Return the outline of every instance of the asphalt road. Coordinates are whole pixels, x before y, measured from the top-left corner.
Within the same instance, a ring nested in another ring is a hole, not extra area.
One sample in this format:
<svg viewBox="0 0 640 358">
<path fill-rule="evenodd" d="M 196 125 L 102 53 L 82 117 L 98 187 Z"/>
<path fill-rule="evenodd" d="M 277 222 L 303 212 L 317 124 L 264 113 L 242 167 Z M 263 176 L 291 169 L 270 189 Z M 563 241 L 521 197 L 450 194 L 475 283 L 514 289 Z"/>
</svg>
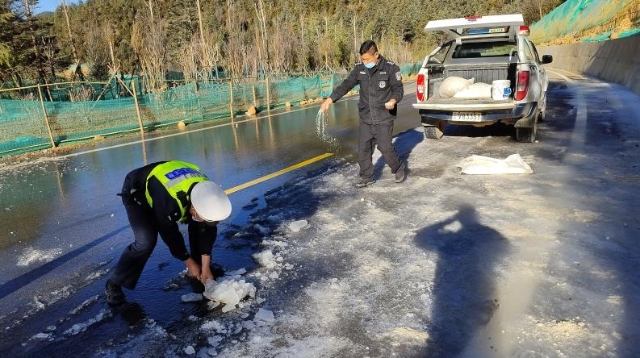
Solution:
<svg viewBox="0 0 640 358">
<path fill-rule="evenodd" d="M 357 171 L 353 158 L 354 100 L 336 103 L 329 134 L 342 139 L 343 147 L 330 161 L 298 172 L 274 184 L 237 199 L 242 212 L 216 245 L 232 269 L 247 267 L 245 279 L 258 285 L 257 297 L 232 313 L 179 303 L 178 296 L 189 290 L 164 252 L 148 267 L 148 279 L 157 274 L 163 277 L 130 296 L 130 305 L 116 311 L 107 307 L 101 292 L 105 276 L 126 239 L 128 229 L 117 213 L 117 203 L 84 208 L 96 236 L 95 245 L 85 250 L 102 250 L 86 258 L 82 253 L 52 244 L 38 260 L 12 276 L 18 268 L 7 268 L 3 289 L 19 278 L 25 287 L 1 298 L 5 307 L 0 320 L 6 328 L 2 350 L 12 355 L 180 356 L 216 354 L 227 357 L 255 356 L 346 357 L 638 357 L 640 353 L 635 343 L 640 337 L 636 324 L 640 310 L 640 285 L 638 274 L 640 222 L 638 218 L 640 143 L 638 96 L 621 87 L 570 74 L 552 71 L 546 120 L 539 126 L 537 143 L 516 143 L 510 128 L 502 126 L 479 128 L 447 126 L 443 139 L 429 142 L 422 135 L 417 115 L 411 106 L 413 86 L 409 85 L 396 128 L 396 147 L 409 166 L 409 178 L 401 185 L 393 183 L 388 168 L 377 158 L 377 184 L 362 191 L 352 187 Z M 461 175 L 457 163 L 473 154 L 504 158 L 517 152 L 535 170 L 532 175 L 482 176 Z M 267 163 L 271 169 L 309 157 L 296 145 L 287 154 Z M 253 264 L 251 254 L 268 249 L 279 259 L 272 268 Z M 308 221 L 310 227 L 294 233 L 286 225 L 300 218 Z M 261 308 L 275 313 L 272 322 L 256 321 L 255 314 Z M 65 162 L 60 170 L 65 176 L 84 166 Z M 119 165 L 120 156 L 103 156 L 99 161 Z M 71 232 L 84 222 L 74 219 L 64 225 Z M 158 143 L 150 152 L 153 156 L 168 150 Z M 57 258 L 75 254 L 66 264 L 55 265 Z M 176 283 L 177 291 L 162 290 L 163 283 Z M 313 143 L 311 154 L 321 153 L 323 148 Z M 30 272 L 35 272 L 34 288 L 28 284 Z M 311 117 L 318 111 L 312 107 L 305 115 Z M 78 191 L 71 182 L 64 190 Z M 32 171 L 42 170 L 42 164 L 34 164 Z M 96 180 L 95 172 L 82 180 Z"/>
</svg>

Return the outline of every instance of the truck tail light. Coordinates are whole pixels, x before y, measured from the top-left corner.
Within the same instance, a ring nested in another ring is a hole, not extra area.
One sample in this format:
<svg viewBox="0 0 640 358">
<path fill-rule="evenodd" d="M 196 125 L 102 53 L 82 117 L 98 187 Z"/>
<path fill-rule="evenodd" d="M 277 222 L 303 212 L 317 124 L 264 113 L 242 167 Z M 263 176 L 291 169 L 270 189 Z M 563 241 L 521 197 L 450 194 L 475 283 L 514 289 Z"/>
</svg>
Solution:
<svg viewBox="0 0 640 358">
<path fill-rule="evenodd" d="M 515 100 L 518 101 L 522 100 L 526 97 L 528 90 L 529 86 L 530 72 L 527 70 L 522 70 L 518 72 L 517 77 L 515 96 Z"/>
<path fill-rule="evenodd" d="M 425 83 L 425 74 L 421 73 L 422 74 L 418 74 L 416 82 L 417 89 L 416 92 L 417 101 L 421 102 L 425 100 L 425 92 L 426 88 Z"/>
</svg>

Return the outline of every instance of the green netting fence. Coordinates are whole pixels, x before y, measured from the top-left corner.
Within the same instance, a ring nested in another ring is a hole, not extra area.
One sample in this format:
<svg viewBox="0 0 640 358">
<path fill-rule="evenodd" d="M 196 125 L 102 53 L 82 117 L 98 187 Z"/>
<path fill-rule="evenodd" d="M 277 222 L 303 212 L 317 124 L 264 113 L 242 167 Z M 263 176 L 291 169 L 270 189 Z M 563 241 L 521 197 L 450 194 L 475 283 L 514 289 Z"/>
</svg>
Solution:
<svg viewBox="0 0 640 358">
<path fill-rule="evenodd" d="M 567 0 L 531 26 L 531 39 L 538 44 L 548 43 L 554 40 L 568 36 L 574 36 L 589 41 L 601 41 L 610 39 L 615 29 L 624 29 L 615 35 L 618 38 L 638 35 L 640 27 L 640 0 L 617 0 L 613 1 L 595 0 Z M 590 37 L 585 35 L 593 32 L 598 33 Z"/>
<path fill-rule="evenodd" d="M 0 89 L 0 156 L 6 156 L 37 150 L 63 146 L 70 143 L 97 139 L 112 136 L 120 136 L 129 132 L 147 131 L 172 125 L 182 121 L 186 124 L 208 121 L 227 121 L 235 116 L 244 114 L 252 105 L 259 111 L 270 110 L 290 104 L 297 105 L 301 102 L 328 96 L 336 85 L 348 76 L 346 72 L 260 80 L 248 79 L 193 83 L 178 85 L 173 82 L 166 90 L 156 93 L 144 93 L 142 81 L 136 77 L 113 79 L 107 83 L 87 83 L 40 85 L 24 87 L 17 89 Z M 401 70 L 404 76 L 415 74 L 419 68 L 420 64 L 401 65 Z"/>
</svg>

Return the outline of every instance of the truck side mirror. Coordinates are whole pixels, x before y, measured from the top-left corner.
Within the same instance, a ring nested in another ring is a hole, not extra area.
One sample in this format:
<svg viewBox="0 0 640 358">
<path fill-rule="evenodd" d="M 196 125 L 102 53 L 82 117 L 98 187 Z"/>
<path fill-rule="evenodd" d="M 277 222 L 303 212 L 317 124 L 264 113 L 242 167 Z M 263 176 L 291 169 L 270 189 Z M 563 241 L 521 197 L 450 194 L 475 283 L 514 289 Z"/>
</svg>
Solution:
<svg viewBox="0 0 640 358">
<path fill-rule="evenodd" d="M 553 59 L 552 55 L 543 55 L 542 58 L 542 64 L 547 64 L 552 62 L 553 60 Z"/>
</svg>

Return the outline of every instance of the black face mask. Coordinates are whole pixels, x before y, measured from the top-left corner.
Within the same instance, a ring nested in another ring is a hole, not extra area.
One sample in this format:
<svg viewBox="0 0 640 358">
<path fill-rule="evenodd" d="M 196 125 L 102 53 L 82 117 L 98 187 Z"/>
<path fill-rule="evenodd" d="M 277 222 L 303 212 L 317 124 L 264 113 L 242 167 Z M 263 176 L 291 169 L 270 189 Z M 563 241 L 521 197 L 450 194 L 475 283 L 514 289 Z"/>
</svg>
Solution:
<svg viewBox="0 0 640 358">
<path fill-rule="evenodd" d="M 218 226 L 216 225 L 220 222 L 218 221 L 204 221 L 205 224 L 209 226 Z"/>
<path fill-rule="evenodd" d="M 218 226 L 216 225 L 220 222 L 218 221 L 214 221 L 198 220 L 192 215 L 191 214 L 191 219 L 193 222 L 205 224 L 209 226 Z"/>
</svg>

